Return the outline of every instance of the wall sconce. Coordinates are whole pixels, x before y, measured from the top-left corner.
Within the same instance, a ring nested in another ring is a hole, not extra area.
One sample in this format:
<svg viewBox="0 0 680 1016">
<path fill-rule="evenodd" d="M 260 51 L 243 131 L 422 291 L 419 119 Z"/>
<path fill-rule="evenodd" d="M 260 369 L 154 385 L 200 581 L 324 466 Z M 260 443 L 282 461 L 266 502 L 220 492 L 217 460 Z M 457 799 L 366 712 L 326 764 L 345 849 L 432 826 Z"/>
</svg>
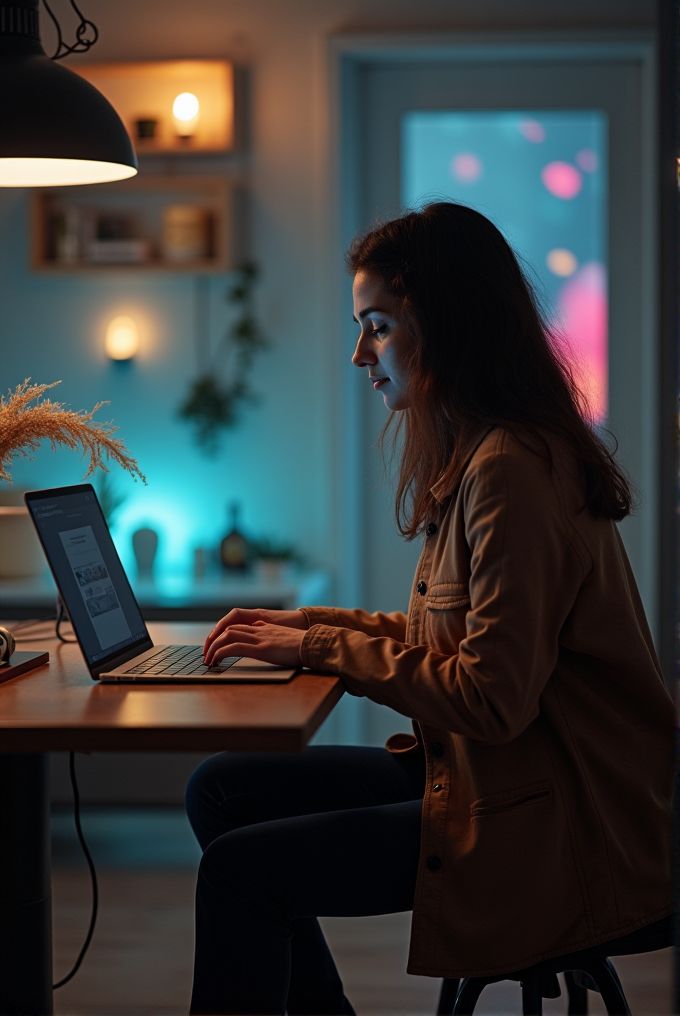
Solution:
<svg viewBox="0 0 680 1016">
<path fill-rule="evenodd" d="M 178 136 L 187 141 L 194 134 L 199 115 L 199 101 L 193 93 L 185 92 L 178 95 L 175 99 L 173 105 L 173 117 Z"/>
<path fill-rule="evenodd" d="M 105 341 L 105 348 L 106 354 L 110 359 L 118 361 L 129 361 L 139 352 L 139 335 L 136 322 L 132 318 L 125 316 L 119 316 L 111 321 L 107 327 Z"/>
</svg>

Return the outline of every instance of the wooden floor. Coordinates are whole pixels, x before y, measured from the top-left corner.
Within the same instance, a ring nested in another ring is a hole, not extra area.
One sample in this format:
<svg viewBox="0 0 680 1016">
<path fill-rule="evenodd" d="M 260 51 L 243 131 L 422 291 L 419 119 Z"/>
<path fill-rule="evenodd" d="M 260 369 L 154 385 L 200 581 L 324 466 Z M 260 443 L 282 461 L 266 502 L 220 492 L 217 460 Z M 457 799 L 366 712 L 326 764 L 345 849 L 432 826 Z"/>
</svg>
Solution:
<svg viewBox="0 0 680 1016">
<path fill-rule="evenodd" d="M 87 814 L 83 821 L 100 874 L 100 916 L 93 943 L 80 971 L 70 983 L 55 993 L 56 1014 L 123 1016 L 138 1014 L 171 1016 L 188 1013 L 193 949 L 193 898 L 197 852 L 180 814 L 171 812 L 137 813 Z M 322 922 L 345 984 L 346 992 L 359 1016 L 378 1014 L 434 1014 L 440 981 L 405 975 L 410 913 L 357 919 L 326 919 Z M 55 823 L 53 891 L 56 981 L 68 970 L 81 945 L 89 917 L 90 883 L 70 830 L 68 815 L 61 815 Z M 635 1016 L 659 1016 L 670 1013 L 671 956 L 669 950 L 645 956 L 618 958 L 615 962 Z M 476 1010 L 481 1014 L 516 1014 L 520 1012 L 518 985 L 506 982 L 486 989 Z M 566 1013 L 566 998 L 544 1001 L 545 1014 Z M 591 1013 L 605 1013 L 599 997 L 589 992 Z"/>
</svg>

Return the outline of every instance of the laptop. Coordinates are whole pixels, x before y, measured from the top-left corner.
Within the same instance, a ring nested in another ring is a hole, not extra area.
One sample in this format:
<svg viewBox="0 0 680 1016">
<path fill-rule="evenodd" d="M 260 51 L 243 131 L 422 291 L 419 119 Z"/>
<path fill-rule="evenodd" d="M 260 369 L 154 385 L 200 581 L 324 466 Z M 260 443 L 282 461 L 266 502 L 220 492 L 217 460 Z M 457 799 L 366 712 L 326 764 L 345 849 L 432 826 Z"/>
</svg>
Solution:
<svg viewBox="0 0 680 1016">
<path fill-rule="evenodd" d="M 212 668 L 203 665 L 203 647 L 194 645 L 154 645 L 115 547 L 92 485 L 84 484 L 28 492 L 24 495 L 29 514 L 35 526 L 61 598 L 66 608 L 91 677 L 102 682 L 183 684 L 198 683 L 284 682 L 291 679 L 296 670 L 278 667 L 245 657 L 228 657 Z"/>
</svg>

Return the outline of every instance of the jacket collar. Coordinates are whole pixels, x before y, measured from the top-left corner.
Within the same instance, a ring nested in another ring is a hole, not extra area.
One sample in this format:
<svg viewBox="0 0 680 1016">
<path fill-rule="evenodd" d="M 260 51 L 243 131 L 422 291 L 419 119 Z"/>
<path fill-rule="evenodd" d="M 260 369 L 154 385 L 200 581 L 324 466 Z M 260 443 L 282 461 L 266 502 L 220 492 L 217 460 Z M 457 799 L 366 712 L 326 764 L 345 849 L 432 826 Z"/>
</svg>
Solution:
<svg viewBox="0 0 680 1016">
<path fill-rule="evenodd" d="M 471 459 L 483 441 L 490 432 L 495 429 L 494 425 L 485 426 L 485 427 L 474 433 L 469 442 L 467 451 L 460 469 L 452 484 L 451 478 L 444 476 L 438 480 L 429 491 L 440 505 L 445 499 L 451 495 L 459 484 Z"/>
</svg>

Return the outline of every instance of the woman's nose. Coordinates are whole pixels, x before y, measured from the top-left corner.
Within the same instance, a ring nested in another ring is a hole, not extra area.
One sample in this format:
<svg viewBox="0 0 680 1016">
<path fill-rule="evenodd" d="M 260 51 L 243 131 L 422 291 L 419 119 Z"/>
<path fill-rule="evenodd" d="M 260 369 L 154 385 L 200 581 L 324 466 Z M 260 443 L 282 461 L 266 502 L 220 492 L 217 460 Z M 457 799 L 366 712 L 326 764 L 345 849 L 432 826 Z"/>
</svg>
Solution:
<svg viewBox="0 0 680 1016">
<path fill-rule="evenodd" d="M 352 363 L 359 367 L 365 367 L 377 363 L 377 357 L 371 346 L 370 340 L 362 334 L 358 340 L 355 352 L 352 358 Z"/>
</svg>

